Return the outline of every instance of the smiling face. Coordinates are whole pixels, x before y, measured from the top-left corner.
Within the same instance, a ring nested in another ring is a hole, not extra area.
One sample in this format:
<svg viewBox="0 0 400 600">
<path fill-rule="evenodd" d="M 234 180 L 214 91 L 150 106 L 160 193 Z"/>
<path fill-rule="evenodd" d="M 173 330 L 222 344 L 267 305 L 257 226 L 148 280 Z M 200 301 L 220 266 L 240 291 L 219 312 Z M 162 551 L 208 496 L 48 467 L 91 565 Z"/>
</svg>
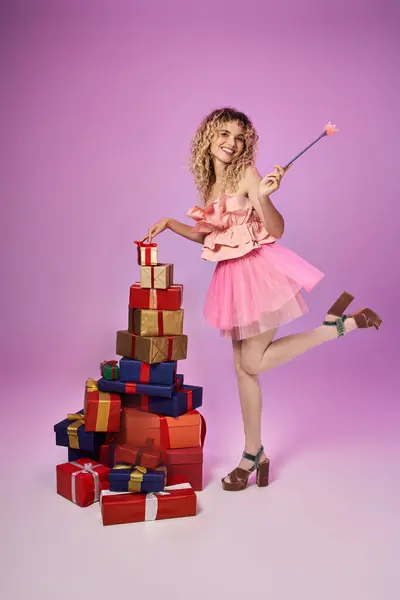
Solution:
<svg viewBox="0 0 400 600">
<path fill-rule="evenodd" d="M 235 161 L 242 154 L 245 144 L 245 139 L 243 127 L 236 121 L 230 121 L 226 122 L 221 122 L 218 126 L 217 130 L 211 143 L 210 151 L 213 158 L 227 165 Z"/>
</svg>

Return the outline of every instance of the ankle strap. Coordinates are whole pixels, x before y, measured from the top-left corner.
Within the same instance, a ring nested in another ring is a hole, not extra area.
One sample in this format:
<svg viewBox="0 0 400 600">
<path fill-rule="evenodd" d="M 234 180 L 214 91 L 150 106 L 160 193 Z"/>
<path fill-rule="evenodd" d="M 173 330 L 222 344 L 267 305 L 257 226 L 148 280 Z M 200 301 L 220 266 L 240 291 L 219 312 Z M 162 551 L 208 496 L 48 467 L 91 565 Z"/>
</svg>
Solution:
<svg viewBox="0 0 400 600">
<path fill-rule="evenodd" d="M 255 464 L 255 468 L 259 468 L 258 467 L 260 463 L 260 458 L 264 450 L 263 446 L 261 446 L 256 455 L 252 455 L 244 451 L 241 456 L 245 459 L 253 461 Z"/>
<path fill-rule="evenodd" d="M 343 316 L 339 317 L 334 321 L 325 321 L 324 320 L 323 325 L 332 326 L 336 326 L 338 334 L 339 337 L 344 335 L 345 331 L 344 330 L 344 322 L 348 317 L 348 315 L 341 315 Z"/>
</svg>

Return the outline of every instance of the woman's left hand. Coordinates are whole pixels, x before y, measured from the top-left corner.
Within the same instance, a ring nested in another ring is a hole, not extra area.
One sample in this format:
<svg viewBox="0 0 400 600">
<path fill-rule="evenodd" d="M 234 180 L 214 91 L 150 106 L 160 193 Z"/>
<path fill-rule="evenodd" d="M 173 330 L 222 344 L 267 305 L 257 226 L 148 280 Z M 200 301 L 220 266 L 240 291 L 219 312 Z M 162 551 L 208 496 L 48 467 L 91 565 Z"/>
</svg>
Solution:
<svg viewBox="0 0 400 600">
<path fill-rule="evenodd" d="M 275 171 L 268 174 L 260 181 L 258 191 L 259 198 L 267 197 L 279 189 L 281 181 L 288 169 L 285 170 L 282 166 L 278 165 L 274 165 Z"/>
</svg>

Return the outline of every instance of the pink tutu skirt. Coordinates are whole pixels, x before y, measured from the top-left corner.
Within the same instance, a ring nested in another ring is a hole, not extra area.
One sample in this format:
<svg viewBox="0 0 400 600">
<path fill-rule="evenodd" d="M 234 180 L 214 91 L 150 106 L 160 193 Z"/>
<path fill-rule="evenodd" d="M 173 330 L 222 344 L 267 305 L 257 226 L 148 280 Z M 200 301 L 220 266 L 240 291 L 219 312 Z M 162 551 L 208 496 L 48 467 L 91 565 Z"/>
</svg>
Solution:
<svg viewBox="0 0 400 600">
<path fill-rule="evenodd" d="M 302 289 L 309 291 L 321 280 L 324 274 L 292 251 L 275 243 L 264 245 L 239 258 L 220 261 L 217 265 L 205 300 L 204 315 L 206 322 L 213 327 L 220 329 L 220 334 L 238 341 L 278 327 L 295 319 L 306 313 L 308 308 L 301 294 Z"/>
</svg>

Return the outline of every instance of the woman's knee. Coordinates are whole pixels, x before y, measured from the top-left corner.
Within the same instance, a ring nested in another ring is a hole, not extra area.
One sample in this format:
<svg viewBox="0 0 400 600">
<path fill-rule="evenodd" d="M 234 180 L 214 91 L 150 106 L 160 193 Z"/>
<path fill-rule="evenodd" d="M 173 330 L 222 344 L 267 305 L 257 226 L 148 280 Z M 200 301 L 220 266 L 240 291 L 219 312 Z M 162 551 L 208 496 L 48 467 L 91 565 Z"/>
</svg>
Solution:
<svg viewBox="0 0 400 600">
<path fill-rule="evenodd" d="M 250 352 L 242 351 L 240 364 L 240 368 L 244 373 L 252 375 L 256 375 L 260 374 L 260 361 L 256 360 L 254 356 Z"/>
<path fill-rule="evenodd" d="M 240 360 L 236 360 L 235 363 L 235 370 L 237 378 L 240 378 L 245 376 L 249 374 L 243 367 L 243 366 Z"/>
</svg>

